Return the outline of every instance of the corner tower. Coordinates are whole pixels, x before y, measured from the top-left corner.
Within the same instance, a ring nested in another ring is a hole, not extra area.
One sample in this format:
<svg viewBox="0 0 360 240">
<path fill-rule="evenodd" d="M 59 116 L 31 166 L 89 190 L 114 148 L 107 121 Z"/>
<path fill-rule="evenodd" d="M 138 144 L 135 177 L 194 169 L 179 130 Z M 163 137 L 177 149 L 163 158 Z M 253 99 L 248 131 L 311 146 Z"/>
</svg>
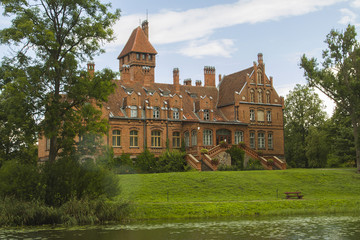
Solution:
<svg viewBox="0 0 360 240">
<path fill-rule="evenodd" d="M 119 67 L 121 78 L 124 83 L 137 82 L 142 82 L 146 86 L 147 86 L 154 82 L 154 69 L 156 65 L 156 56 L 157 52 L 148 40 L 149 34 L 148 22 L 147 20 L 142 23 L 142 27 L 138 27 L 134 29 L 131 35 L 122 51 L 118 57 L 119 61 Z"/>
</svg>

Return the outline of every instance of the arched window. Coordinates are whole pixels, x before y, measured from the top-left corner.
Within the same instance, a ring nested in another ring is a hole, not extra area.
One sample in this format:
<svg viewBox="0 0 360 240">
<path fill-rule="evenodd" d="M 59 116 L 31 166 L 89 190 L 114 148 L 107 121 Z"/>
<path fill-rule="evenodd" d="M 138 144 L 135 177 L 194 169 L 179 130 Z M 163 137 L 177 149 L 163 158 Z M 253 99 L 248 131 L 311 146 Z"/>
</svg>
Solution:
<svg viewBox="0 0 360 240">
<path fill-rule="evenodd" d="M 113 130 L 112 133 L 112 146 L 115 147 L 120 147 L 121 145 L 121 131 L 119 130 Z"/>
<path fill-rule="evenodd" d="M 271 112 L 269 109 L 267 112 L 267 122 L 271 122 L 272 120 Z"/>
<path fill-rule="evenodd" d="M 137 106 L 130 106 L 130 116 L 134 118 L 138 117 L 138 115 Z"/>
<path fill-rule="evenodd" d="M 256 110 L 252 109 L 250 111 L 250 121 L 255 121 L 255 111 Z"/>
<path fill-rule="evenodd" d="M 190 145 L 190 141 L 189 132 L 188 131 L 184 133 L 184 137 L 185 147 L 189 147 Z"/>
<path fill-rule="evenodd" d="M 173 111 L 173 119 L 179 119 L 179 109 L 178 108 L 174 108 Z"/>
<path fill-rule="evenodd" d="M 266 94 L 266 103 L 270 104 L 270 98 L 271 96 L 269 91 L 267 91 Z"/>
<path fill-rule="evenodd" d="M 236 131 L 235 134 L 235 144 L 239 144 L 239 143 L 244 141 L 243 138 L 243 132 L 241 131 Z"/>
<path fill-rule="evenodd" d="M 135 130 L 131 130 L 130 133 L 130 147 L 138 147 L 138 131 Z"/>
<path fill-rule="evenodd" d="M 153 107 L 153 118 L 157 119 L 160 118 L 160 108 L 158 107 Z"/>
<path fill-rule="evenodd" d="M 265 149 L 265 133 L 261 132 L 259 132 L 258 135 L 258 148 L 261 149 Z"/>
<path fill-rule="evenodd" d="M 151 147 L 161 147 L 161 132 L 157 130 L 155 130 L 151 132 Z"/>
<path fill-rule="evenodd" d="M 250 91 L 250 102 L 255 102 L 255 92 L 252 88 Z"/>
<path fill-rule="evenodd" d="M 203 132 L 203 145 L 207 146 L 211 146 L 213 145 L 212 130 L 206 129 Z"/>
<path fill-rule="evenodd" d="M 207 109 L 205 109 L 204 112 L 204 120 L 209 120 L 210 118 L 210 113 L 208 112 L 211 112 Z"/>
<path fill-rule="evenodd" d="M 197 130 L 192 130 L 191 135 L 191 142 L 192 146 L 196 146 L 197 144 Z"/>
<path fill-rule="evenodd" d="M 261 103 L 263 102 L 263 93 L 261 89 L 259 89 L 258 92 L 258 102 Z"/>
<path fill-rule="evenodd" d="M 262 75 L 262 71 L 259 69 L 257 72 L 257 76 L 258 84 L 263 84 Z"/>
<path fill-rule="evenodd" d="M 172 144 L 173 148 L 180 148 L 180 141 L 181 143 L 180 138 L 180 132 L 173 132 L 173 139 Z"/>
</svg>

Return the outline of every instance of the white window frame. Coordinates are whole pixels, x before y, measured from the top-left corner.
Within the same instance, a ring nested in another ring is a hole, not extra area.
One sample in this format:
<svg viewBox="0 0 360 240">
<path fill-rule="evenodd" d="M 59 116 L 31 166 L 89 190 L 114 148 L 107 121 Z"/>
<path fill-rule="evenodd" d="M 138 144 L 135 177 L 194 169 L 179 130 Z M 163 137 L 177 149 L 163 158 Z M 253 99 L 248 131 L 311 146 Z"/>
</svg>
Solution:
<svg viewBox="0 0 360 240">
<path fill-rule="evenodd" d="M 204 117 L 203 118 L 205 121 L 210 120 L 210 111 L 207 109 L 205 109 L 204 112 Z"/>
<path fill-rule="evenodd" d="M 213 138 L 212 134 L 213 136 L 213 131 L 208 129 L 205 129 L 203 132 L 203 145 L 206 146 L 212 146 L 213 144 L 213 139 L 211 138 Z"/>
<path fill-rule="evenodd" d="M 160 117 L 160 107 L 153 107 L 153 118 L 155 119 L 159 119 Z"/>
<path fill-rule="evenodd" d="M 121 130 L 117 129 L 114 129 L 112 132 L 112 146 L 115 147 L 121 147 Z"/>
<path fill-rule="evenodd" d="M 244 141 L 243 137 L 244 135 L 243 131 L 236 131 L 235 134 L 235 144 L 239 144 L 239 143 Z"/>
<path fill-rule="evenodd" d="M 258 135 L 258 149 L 265 149 L 265 133 L 263 132 L 259 132 Z"/>
<path fill-rule="evenodd" d="M 136 130 L 131 130 L 130 133 L 130 147 L 136 147 L 140 146 L 138 144 L 138 131 Z"/>
<path fill-rule="evenodd" d="M 254 109 L 250 109 L 250 121 L 255 121 L 255 110 Z"/>
<path fill-rule="evenodd" d="M 192 130 L 191 133 L 191 145 L 193 146 L 197 146 L 197 130 Z"/>
<path fill-rule="evenodd" d="M 173 111 L 173 119 L 179 119 L 179 109 L 178 108 L 174 108 Z"/>
<path fill-rule="evenodd" d="M 274 148 L 273 137 L 273 133 L 268 133 L 268 149 L 273 149 Z"/>
<path fill-rule="evenodd" d="M 138 113 L 137 106 L 130 106 L 130 117 L 134 118 L 138 117 Z"/>
</svg>

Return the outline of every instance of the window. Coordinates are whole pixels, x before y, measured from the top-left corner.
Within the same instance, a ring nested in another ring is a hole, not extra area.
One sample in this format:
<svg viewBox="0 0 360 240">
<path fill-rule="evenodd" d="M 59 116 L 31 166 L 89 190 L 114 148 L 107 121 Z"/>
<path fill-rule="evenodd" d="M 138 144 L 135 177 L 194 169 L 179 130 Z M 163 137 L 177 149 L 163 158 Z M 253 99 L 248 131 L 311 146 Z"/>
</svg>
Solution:
<svg viewBox="0 0 360 240">
<path fill-rule="evenodd" d="M 155 130 L 151 132 L 151 147 L 161 147 L 161 132 L 157 130 Z"/>
<path fill-rule="evenodd" d="M 273 134 L 272 133 L 268 133 L 268 149 L 273 149 Z"/>
<path fill-rule="evenodd" d="M 261 149 L 265 149 L 265 134 L 263 133 L 258 133 L 258 148 Z"/>
<path fill-rule="evenodd" d="M 250 91 L 250 102 L 255 102 L 255 92 L 252 88 Z"/>
<path fill-rule="evenodd" d="M 173 148 L 180 148 L 180 141 L 181 143 L 180 138 L 180 132 L 173 132 L 173 140 L 172 144 Z"/>
<path fill-rule="evenodd" d="M 136 59 L 139 60 L 140 60 L 140 54 L 138 53 L 136 53 Z"/>
<path fill-rule="evenodd" d="M 255 149 L 255 133 L 254 132 L 250 132 L 250 148 Z"/>
<path fill-rule="evenodd" d="M 179 119 L 179 109 L 178 108 L 174 108 L 173 111 L 173 119 Z"/>
<path fill-rule="evenodd" d="M 266 103 L 270 104 L 270 96 L 271 96 L 269 91 L 267 91 L 266 94 Z"/>
<path fill-rule="evenodd" d="M 257 71 L 257 76 L 258 84 L 263 84 L 262 77 L 262 71 L 260 70 Z"/>
<path fill-rule="evenodd" d="M 251 109 L 250 112 L 250 121 L 255 121 L 255 110 Z"/>
<path fill-rule="evenodd" d="M 184 133 L 184 137 L 185 147 L 189 147 L 190 145 L 189 132 L 188 131 Z"/>
<path fill-rule="evenodd" d="M 121 145 L 121 131 L 119 130 L 113 130 L 112 133 L 112 146 L 115 147 L 120 147 Z"/>
<path fill-rule="evenodd" d="M 45 150 L 48 151 L 50 150 L 50 139 L 48 138 L 46 138 L 46 146 Z M 80 143 L 80 138 L 79 141 Z"/>
<path fill-rule="evenodd" d="M 197 144 L 197 131 L 196 130 L 192 130 L 191 135 L 191 142 L 192 146 L 196 146 Z"/>
<path fill-rule="evenodd" d="M 138 115 L 137 106 L 130 106 L 130 116 L 134 118 L 138 117 Z"/>
<path fill-rule="evenodd" d="M 204 112 L 204 120 L 209 120 L 210 118 L 209 110 L 207 109 L 205 109 Z"/>
<path fill-rule="evenodd" d="M 239 110 L 238 112 L 239 106 L 235 106 L 234 117 L 235 121 L 239 120 L 238 113 L 239 115 Z"/>
<path fill-rule="evenodd" d="M 138 131 L 134 130 L 130 131 L 130 147 L 138 147 Z"/>
<path fill-rule="evenodd" d="M 257 121 L 262 122 L 264 122 L 264 111 L 262 110 L 258 110 L 257 113 L 257 118 L 258 116 Z"/>
<path fill-rule="evenodd" d="M 153 118 L 160 118 L 160 108 L 158 107 L 153 107 Z"/>
<path fill-rule="evenodd" d="M 267 122 L 271 122 L 272 121 L 271 112 L 272 111 L 267 111 Z"/>
<path fill-rule="evenodd" d="M 259 89 L 258 94 L 258 102 L 261 103 L 263 102 L 263 94 L 261 89 Z"/>
<path fill-rule="evenodd" d="M 211 146 L 213 145 L 212 134 L 212 130 L 210 130 L 206 129 L 205 131 L 204 129 L 203 136 L 203 144 L 206 146 Z"/>
<path fill-rule="evenodd" d="M 235 134 L 235 144 L 240 144 L 238 143 L 243 142 L 243 132 L 241 131 L 236 131 Z"/>
<path fill-rule="evenodd" d="M 148 56 L 148 60 L 151 61 L 152 59 L 152 55 L 149 54 Z"/>
<path fill-rule="evenodd" d="M 146 60 L 146 54 L 142 54 L 142 60 Z"/>
</svg>

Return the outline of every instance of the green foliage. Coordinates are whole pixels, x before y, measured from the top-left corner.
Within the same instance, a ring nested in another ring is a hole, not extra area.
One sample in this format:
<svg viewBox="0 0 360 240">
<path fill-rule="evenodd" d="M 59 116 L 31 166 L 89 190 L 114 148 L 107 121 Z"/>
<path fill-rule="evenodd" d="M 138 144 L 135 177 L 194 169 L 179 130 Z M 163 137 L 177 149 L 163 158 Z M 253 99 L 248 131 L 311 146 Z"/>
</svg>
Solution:
<svg viewBox="0 0 360 240">
<path fill-rule="evenodd" d="M 224 148 L 228 147 L 228 143 L 226 141 L 222 141 L 219 143 L 220 147 Z"/>
<path fill-rule="evenodd" d="M 352 125 L 358 172 L 360 172 L 360 96 L 359 92 L 360 86 L 360 73 L 358 70 L 360 67 L 360 44 L 356 38 L 357 34 L 354 26 L 348 25 L 345 31 L 331 30 L 329 34 L 326 37 L 327 49 L 323 51 L 323 57 L 322 68 L 319 67 L 318 61 L 314 58 L 309 59 L 304 55 L 302 56 L 300 65 L 304 69 L 304 73 L 310 85 L 315 87 L 332 99 L 336 104 L 338 108 L 349 116 Z"/>
<path fill-rule="evenodd" d="M 40 174 L 36 166 L 31 164 L 24 164 L 14 160 L 8 161 L 0 168 L 0 194 L 1 198 L 8 197 L 13 197 L 20 200 L 28 201 L 38 199 L 42 200 L 44 193 L 44 186 L 41 180 Z"/>
<path fill-rule="evenodd" d="M 157 163 L 158 161 L 154 154 L 150 152 L 146 147 L 144 151 L 138 156 L 137 157 L 135 161 L 135 167 L 142 172 L 147 173 L 152 173 L 157 172 Z"/>
<path fill-rule="evenodd" d="M 135 167 L 133 161 L 134 160 L 130 158 L 130 154 L 127 154 L 123 153 L 122 155 L 113 159 L 113 163 L 111 167 L 114 172 L 118 174 L 127 174 L 136 173 Z"/>
<path fill-rule="evenodd" d="M 95 165 L 93 161 L 88 161 L 82 164 L 70 158 L 62 158 L 53 163 L 46 163 L 43 170 L 44 177 L 46 185 L 45 200 L 44 198 L 46 204 L 54 206 L 59 206 L 73 198 L 80 199 L 86 197 L 93 199 L 103 196 L 111 198 L 118 194 L 119 190 L 114 174 L 109 171 Z"/>
<path fill-rule="evenodd" d="M 244 157 L 245 153 L 242 149 L 235 145 L 234 144 L 231 148 L 226 151 L 226 152 L 230 154 L 231 158 L 231 165 L 237 170 L 243 170 L 244 168 Z"/>
<path fill-rule="evenodd" d="M 309 133 L 307 137 L 306 138 L 306 148 L 307 146 L 306 156 L 308 160 L 309 167 L 314 168 L 321 168 L 326 166 L 327 164 L 327 159 L 330 148 L 329 149 L 328 139 L 326 133 L 323 131 L 314 127 L 313 127 L 309 129 Z"/>
<path fill-rule="evenodd" d="M 307 150 L 306 139 L 309 133 L 309 129 L 311 126 L 316 127 L 321 127 L 324 123 L 326 114 L 323 109 L 322 101 L 311 87 L 298 85 L 287 95 L 285 102 L 284 118 L 285 152 L 285 156 L 288 164 L 293 167 L 309 167 L 309 162 L 306 154 Z"/>
<path fill-rule="evenodd" d="M 204 148 L 200 150 L 201 154 L 208 154 L 209 151 L 207 151 L 209 150 Z"/>
<path fill-rule="evenodd" d="M 177 150 L 174 150 L 170 151 L 165 151 L 159 158 L 157 164 L 157 172 L 183 172 L 188 170 L 187 161 L 186 163 L 185 157 L 186 153 L 185 152 L 181 152 Z"/>
<path fill-rule="evenodd" d="M 120 9 L 113 13 L 109 11 L 111 4 L 103 4 L 97 0 L 82 1 L 78 0 L 53 2 L 44 1 L 40 4 L 30 4 L 24 0 L 1 1 L 6 16 L 12 16 L 12 26 L 0 30 L 0 42 L 4 44 L 16 45 L 18 50 L 11 59 L 6 59 L 2 65 L 6 67 L 4 71 L 0 71 L 0 86 L 10 90 L 12 85 L 19 84 L 23 87 L 19 93 L 9 98 L 10 109 L 16 109 L 21 103 L 25 103 L 17 113 L 12 113 L 5 123 L 13 125 L 11 129 L 20 129 L 13 134 L 28 145 L 32 142 L 37 133 L 44 134 L 50 141 L 50 150 L 49 155 L 50 161 L 54 162 L 59 152 L 68 154 L 74 151 L 75 137 L 88 132 L 96 132 L 103 133 L 107 132 L 107 122 L 101 118 L 100 106 L 114 90 L 113 80 L 117 74 L 108 69 L 91 74 L 86 71 L 81 70 L 81 64 L 91 59 L 96 55 L 103 52 L 101 45 L 114 39 L 114 34 L 112 27 L 120 16 Z M 41 124 L 37 125 L 35 117 L 42 119 Z M 7 144 L 3 149 L 8 150 L 9 140 L 7 140 Z M 26 120 L 22 123 L 18 119 Z M 90 100 L 92 104 L 86 104 Z M 0 134 L 4 136 L 0 128 Z M 28 139 L 22 139 L 26 135 Z"/>
</svg>

